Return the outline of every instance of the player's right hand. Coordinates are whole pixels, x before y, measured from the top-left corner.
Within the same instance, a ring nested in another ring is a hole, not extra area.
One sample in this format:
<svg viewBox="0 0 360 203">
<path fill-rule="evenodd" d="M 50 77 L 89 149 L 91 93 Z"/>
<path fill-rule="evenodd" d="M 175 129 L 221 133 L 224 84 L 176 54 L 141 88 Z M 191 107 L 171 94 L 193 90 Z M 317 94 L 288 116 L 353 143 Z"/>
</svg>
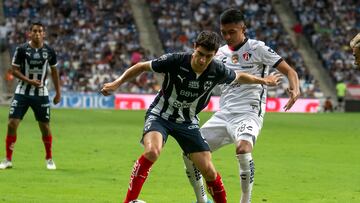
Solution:
<svg viewBox="0 0 360 203">
<path fill-rule="evenodd" d="M 34 79 L 32 79 L 28 81 L 28 84 L 32 85 L 36 87 L 41 87 L 42 85 L 40 80 Z"/>
<path fill-rule="evenodd" d="M 102 88 L 100 92 L 105 96 L 111 95 L 113 91 L 114 92 L 117 88 L 117 86 L 112 82 L 110 83 L 105 83 Z"/>
<path fill-rule="evenodd" d="M 263 79 L 265 79 L 265 84 L 269 86 L 276 86 L 280 84 L 282 78 L 282 74 L 280 73 L 275 73 L 277 74 L 272 74 L 267 76 Z"/>
</svg>

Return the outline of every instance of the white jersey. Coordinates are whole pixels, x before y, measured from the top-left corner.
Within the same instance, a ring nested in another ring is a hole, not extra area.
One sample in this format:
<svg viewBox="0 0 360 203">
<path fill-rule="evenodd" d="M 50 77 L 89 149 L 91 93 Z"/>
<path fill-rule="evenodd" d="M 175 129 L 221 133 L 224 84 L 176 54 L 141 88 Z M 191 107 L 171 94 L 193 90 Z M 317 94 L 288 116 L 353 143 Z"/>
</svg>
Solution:
<svg viewBox="0 0 360 203">
<path fill-rule="evenodd" d="M 246 38 L 244 42 L 233 50 L 227 45 L 220 47 L 215 57 L 217 59 L 222 61 L 225 65 L 227 67 L 235 71 L 245 72 L 260 77 L 266 77 L 269 73 L 269 67 L 276 67 L 283 59 L 275 52 L 261 41 L 249 39 Z M 232 83 L 232 84 L 220 86 L 221 90 L 220 107 L 220 111 L 224 113 L 244 113 L 255 112 L 261 118 L 264 116 L 267 91 L 267 86 L 258 84 L 244 84 Z"/>
</svg>

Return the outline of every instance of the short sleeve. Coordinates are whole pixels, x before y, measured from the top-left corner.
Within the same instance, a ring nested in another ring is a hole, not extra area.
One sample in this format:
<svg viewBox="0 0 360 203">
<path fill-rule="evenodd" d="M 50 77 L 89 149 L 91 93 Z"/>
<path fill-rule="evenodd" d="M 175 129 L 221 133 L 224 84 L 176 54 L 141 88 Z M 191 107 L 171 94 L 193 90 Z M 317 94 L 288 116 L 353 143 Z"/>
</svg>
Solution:
<svg viewBox="0 0 360 203">
<path fill-rule="evenodd" d="M 281 56 L 280 56 L 272 49 L 264 44 L 258 47 L 259 51 L 259 54 L 262 60 L 263 64 L 273 67 L 277 67 L 277 66 L 282 60 Z"/>
<path fill-rule="evenodd" d="M 162 73 L 166 73 L 170 71 L 171 70 L 171 66 L 174 66 L 176 61 L 176 55 L 174 54 L 165 54 L 158 58 L 151 61 L 151 69 L 155 72 Z"/>
<path fill-rule="evenodd" d="M 51 57 L 49 59 L 49 65 L 52 66 L 56 66 L 57 64 L 57 58 L 56 53 L 52 48 L 50 51 L 50 55 Z"/>
<path fill-rule="evenodd" d="M 220 65 L 219 74 L 221 77 L 220 82 L 219 80 L 219 84 L 228 84 L 232 83 L 235 79 L 236 77 L 236 73 L 232 70 L 226 67 L 224 64 L 220 63 L 219 63 Z"/>
<path fill-rule="evenodd" d="M 17 47 L 14 53 L 12 60 L 12 65 L 15 66 L 20 67 L 20 66 L 22 62 L 21 60 L 24 59 L 24 55 L 23 51 L 24 52 L 22 48 L 21 47 Z"/>
</svg>

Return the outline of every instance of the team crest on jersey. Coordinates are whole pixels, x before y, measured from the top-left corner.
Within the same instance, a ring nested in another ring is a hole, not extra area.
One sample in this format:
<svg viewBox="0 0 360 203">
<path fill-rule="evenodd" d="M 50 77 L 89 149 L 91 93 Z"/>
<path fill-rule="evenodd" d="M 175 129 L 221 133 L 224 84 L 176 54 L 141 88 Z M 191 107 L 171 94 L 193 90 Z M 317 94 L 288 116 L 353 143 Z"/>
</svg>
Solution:
<svg viewBox="0 0 360 203">
<path fill-rule="evenodd" d="M 248 52 L 245 52 L 244 54 L 243 52 L 243 57 L 245 61 L 248 61 L 251 57 L 253 55 Z"/>
<path fill-rule="evenodd" d="M 233 54 L 235 55 L 232 55 L 231 59 L 233 64 L 235 64 L 239 62 L 239 55 L 237 54 Z"/>
<path fill-rule="evenodd" d="M 188 86 L 189 88 L 198 89 L 199 87 L 199 81 L 190 81 Z"/>
<path fill-rule="evenodd" d="M 48 57 L 48 53 L 46 52 L 42 52 L 42 55 L 43 59 L 47 59 Z"/>
<path fill-rule="evenodd" d="M 204 86 L 204 90 L 206 91 L 207 90 L 212 86 L 213 82 L 211 81 L 205 81 Z"/>
</svg>

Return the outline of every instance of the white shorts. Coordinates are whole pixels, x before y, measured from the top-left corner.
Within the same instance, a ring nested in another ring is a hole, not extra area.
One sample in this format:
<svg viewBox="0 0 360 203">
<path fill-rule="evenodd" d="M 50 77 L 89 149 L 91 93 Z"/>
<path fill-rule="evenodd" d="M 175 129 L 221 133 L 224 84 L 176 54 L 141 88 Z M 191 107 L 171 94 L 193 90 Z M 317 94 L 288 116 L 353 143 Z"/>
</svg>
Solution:
<svg viewBox="0 0 360 203">
<path fill-rule="evenodd" d="M 257 138 L 261 130 L 263 122 L 263 118 L 259 117 L 255 114 L 251 113 L 246 114 L 242 113 L 233 114 L 229 113 L 216 112 L 200 129 L 202 135 L 206 140 L 210 147 L 211 151 L 215 151 L 225 145 L 233 143 L 237 143 L 241 140 L 245 140 L 249 142 L 254 145 Z"/>
</svg>

